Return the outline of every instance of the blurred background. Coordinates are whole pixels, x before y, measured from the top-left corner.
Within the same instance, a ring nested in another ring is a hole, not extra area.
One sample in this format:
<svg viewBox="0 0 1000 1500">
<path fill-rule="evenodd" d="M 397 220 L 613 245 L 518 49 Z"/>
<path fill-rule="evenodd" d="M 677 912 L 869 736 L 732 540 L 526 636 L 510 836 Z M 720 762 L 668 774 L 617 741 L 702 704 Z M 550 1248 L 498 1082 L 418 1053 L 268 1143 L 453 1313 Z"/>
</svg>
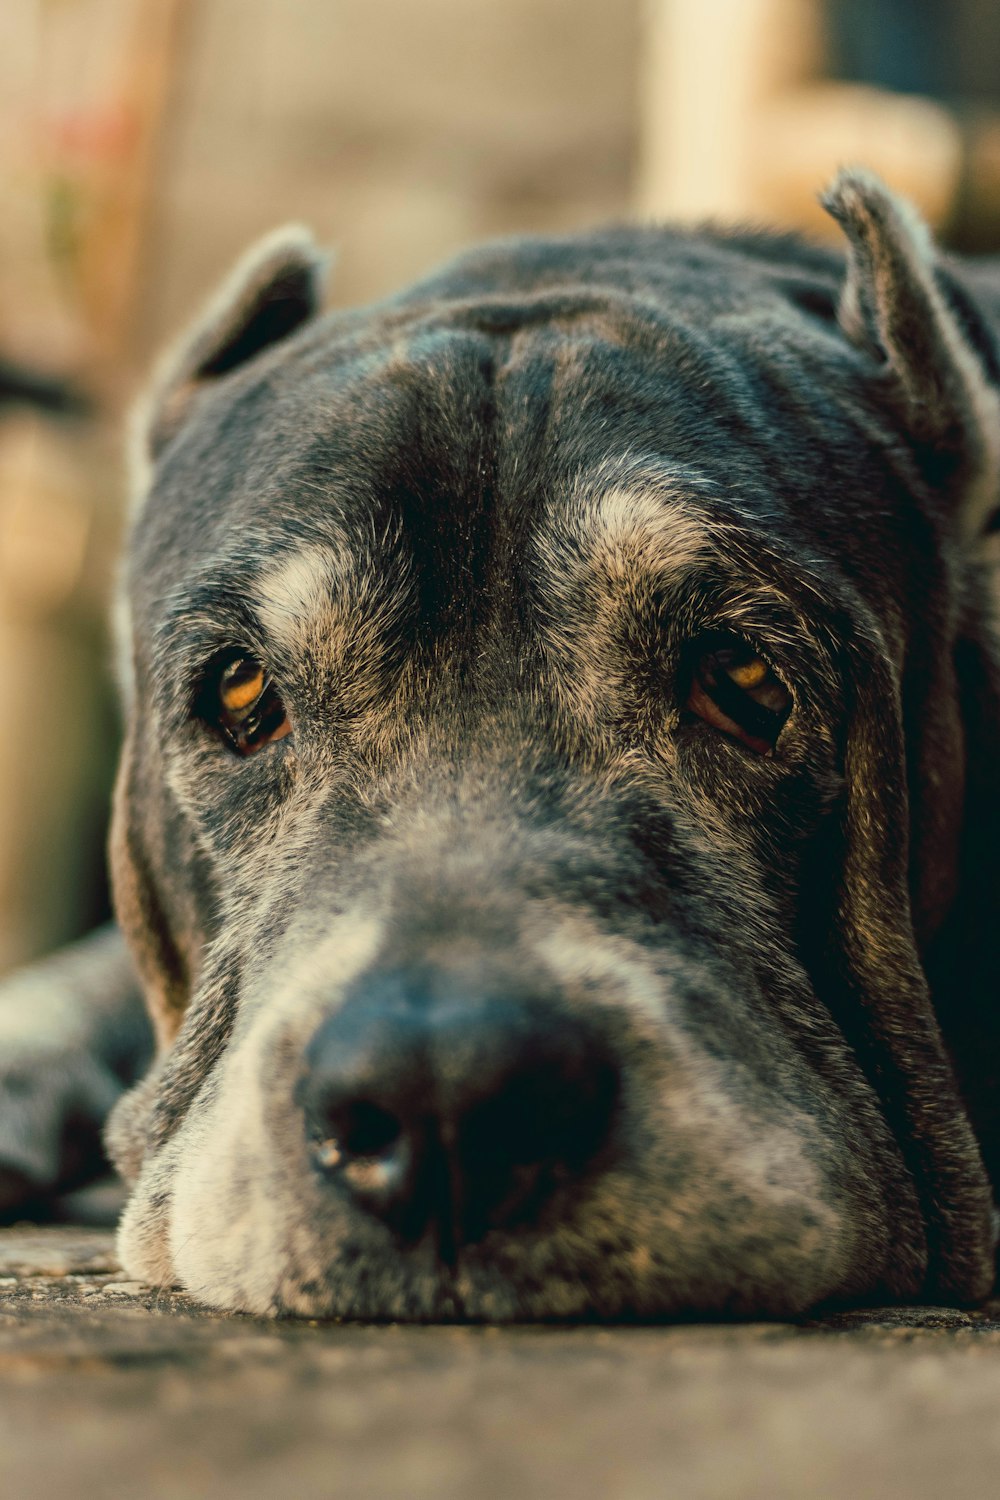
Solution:
<svg viewBox="0 0 1000 1500">
<path fill-rule="evenodd" d="M 105 619 L 123 508 L 122 417 L 156 349 L 178 328 L 249 239 L 287 218 L 307 220 L 337 253 L 331 301 L 349 304 L 382 295 L 472 241 L 500 233 L 571 230 L 625 217 L 760 220 L 830 234 L 814 195 L 841 162 L 865 161 L 917 202 L 947 244 L 966 251 L 1000 248 L 1000 7 L 985 0 L 479 0 L 0 0 L 0 674 L 9 710 L 0 730 L 0 972 L 85 930 L 107 911 L 102 845 L 117 736 Z"/>
</svg>

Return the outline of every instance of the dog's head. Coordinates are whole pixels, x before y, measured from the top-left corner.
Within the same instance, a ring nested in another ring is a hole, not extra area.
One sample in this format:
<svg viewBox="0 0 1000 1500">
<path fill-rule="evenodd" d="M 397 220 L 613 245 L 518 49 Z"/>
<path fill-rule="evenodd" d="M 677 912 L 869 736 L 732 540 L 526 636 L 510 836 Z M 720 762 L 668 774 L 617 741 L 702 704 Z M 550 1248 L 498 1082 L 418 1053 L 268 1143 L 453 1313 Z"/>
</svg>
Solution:
<svg viewBox="0 0 1000 1500">
<path fill-rule="evenodd" d="M 277 236 L 254 253 L 156 383 L 142 431 L 145 468 L 126 575 L 128 733 L 117 797 L 113 855 L 118 910 L 144 978 L 161 1048 L 153 1073 L 118 1109 L 110 1140 L 133 1186 L 121 1241 L 132 1274 L 177 1281 L 217 1306 L 315 1315 L 491 1318 L 795 1312 L 832 1297 L 982 1296 L 991 1282 L 993 1239 L 988 1178 L 953 1067 L 981 1048 L 961 881 L 990 787 L 967 743 L 988 734 L 989 676 L 978 543 L 997 501 L 998 418 L 988 334 L 918 226 L 877 182 L 842 176 L 827 203 L 847 234 L 848 258 L 768 237 L 631 231 L 488 248 L 374 310 L 318 317 L 320 262 L 304 235 Z"/>
</svg>

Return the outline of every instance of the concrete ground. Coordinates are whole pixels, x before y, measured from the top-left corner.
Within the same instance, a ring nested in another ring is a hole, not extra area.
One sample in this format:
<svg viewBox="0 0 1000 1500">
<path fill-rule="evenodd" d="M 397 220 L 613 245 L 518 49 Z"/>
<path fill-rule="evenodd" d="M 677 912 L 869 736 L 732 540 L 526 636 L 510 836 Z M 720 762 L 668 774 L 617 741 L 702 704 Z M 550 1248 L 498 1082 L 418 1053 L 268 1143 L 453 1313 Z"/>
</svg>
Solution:
<svg viewBox="0 0 1000 1500">
<path fill-rule="evenodd" d="M 406 1500 L 777 1500 L 824 1497 L 840 1500 L 985 1500 L 1000 1493 L 1000 1303 L 972 1314 L 933 1309 L 854 1313 L 824 1324 L 623 1328 L 468 1328 L 283 1324 L 209 1314 L 184 1297 L 121 1280 L 107 1229 L 24 1226 L 0 1231 L 0 1493 L 4 1500 L 190 1500 L 203 1496 L 249 1500 L 401 1497 Z"/>
</svg>

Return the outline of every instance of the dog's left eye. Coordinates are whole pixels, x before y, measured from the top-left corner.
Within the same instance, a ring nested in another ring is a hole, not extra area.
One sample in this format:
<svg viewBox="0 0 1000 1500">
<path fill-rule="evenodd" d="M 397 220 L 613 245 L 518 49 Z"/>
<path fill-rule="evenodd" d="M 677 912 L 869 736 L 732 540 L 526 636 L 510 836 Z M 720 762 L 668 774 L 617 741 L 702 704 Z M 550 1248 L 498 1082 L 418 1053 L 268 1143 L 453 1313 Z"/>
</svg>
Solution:
<svg viewBox="0 0 1000 1500">
<path fill-rule="evenodd" d="M 223 733 L 233 749 L 241 755 L 249 755 L 291 733 L 291 724 L 281 698 L 262 663 L 251 654 L 230 653 L 221 660 L 211 678 L 205 703 L 206 715 Z"/>
<path fill-rule="evenodd" d="M 792 694 L 770 667 L 746 642 L 730 638 L 697 655 L 691 676 L 686 705 L 688 710 L 760 755 L 772 755 L 779 734 L 792 708 Z"/>
</svg>

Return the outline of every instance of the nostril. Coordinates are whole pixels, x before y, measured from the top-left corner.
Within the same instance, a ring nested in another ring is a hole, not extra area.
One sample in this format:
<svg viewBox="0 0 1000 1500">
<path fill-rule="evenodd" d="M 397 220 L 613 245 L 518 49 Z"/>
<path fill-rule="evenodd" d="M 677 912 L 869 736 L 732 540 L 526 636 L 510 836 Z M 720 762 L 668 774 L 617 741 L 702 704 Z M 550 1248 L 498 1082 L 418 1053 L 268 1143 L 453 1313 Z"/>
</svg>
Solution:
<svg viewBox="0 0 1000 1500">
<path fill-rule="evenodd" d="M 496 1228 L 509 1228 L 538 1216 L 549 1198 L 573 1189 L 574 1180 L 603 1169 L 612 1140 L 619 1093 L 618 1069 L 600 1033 L 540 1001 L 455 989 L 450 976 L 371 978 L 324 1021 L 308 1045 L 296 1098 L 303 1111 L 311 1162 L 339 1203 L 350 1199 L 385 1222 L 405 1242 L 417 1242 L 431 1226 L 443 1259 Z"/>
<path fill-rule="evenodd" d="M 380 1156 L 397 1145 L 403 1132 L 402 1122 L 396 1115 L 373 1101 L 357 1100 L 327 1110 L 327 1121 L 331 1137 L 335 1138 L 344 1154 L 354 1157 Z"/>
<path fill-rule="evenodd" d="M 317 1123 L 312 1148 L 313 1162 L 323 1175 L 342 1184 L 357 1200 L 385 1218 L 403 1233 L 409 1221 L 407 1207 L 413 1195 L 414 1182 L 421 1169 L 421 1155 L 414 1131 L 407 1128 L 399 1117 L 375 1102 L 362 1099 L 327 1105 Z"/>
</svg>

